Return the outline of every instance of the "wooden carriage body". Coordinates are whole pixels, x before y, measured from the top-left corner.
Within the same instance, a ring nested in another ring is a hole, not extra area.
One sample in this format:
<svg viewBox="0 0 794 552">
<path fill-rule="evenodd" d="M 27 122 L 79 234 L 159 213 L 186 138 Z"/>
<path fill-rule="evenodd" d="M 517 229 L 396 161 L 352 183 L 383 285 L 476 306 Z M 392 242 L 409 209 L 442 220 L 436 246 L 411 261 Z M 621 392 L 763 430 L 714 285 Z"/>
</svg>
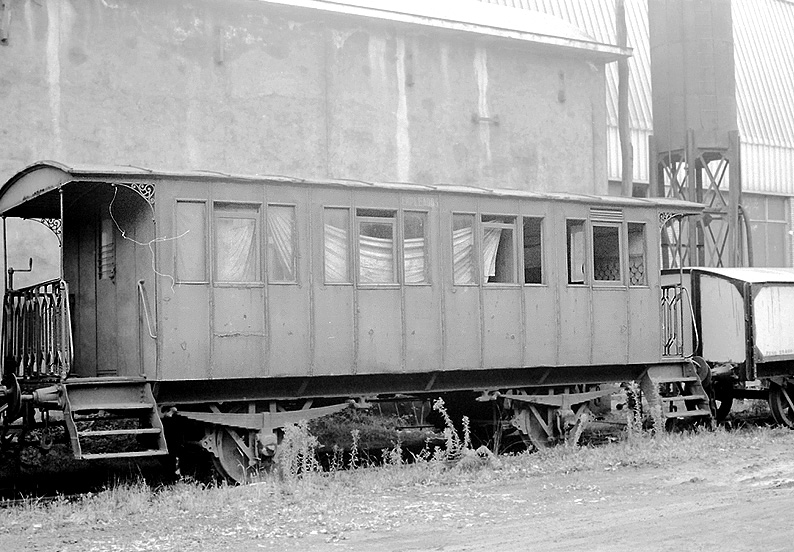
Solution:
<svg viewBox="0 0 794 552">
<path fill-rule="evenodd" d="M 165 401 L 207 401 L 207 393 L 238 393 L 246 397 L 349 395 L 413 391 L 484 388 L 526 384 L 631 379 L 634 370 L 663 361 L 660 318 L 659 213 L 695 211 L 691 204 L 661 199 L 602 198 L 460 187 L 332 181 L 318 182 L 278 177 L 248 177 L 196 172 L 173 173 L 131 168 L 71 167 L 42 162 L 25 170 L 7 184 L 0 199 L 2 215 L 59 220 L 62 209 L 63 276 L 69 287 L 74 349 L 72 377 L 140 376 L 157 383 Z"/>
<path fill-rule="evenodd" d="M 28 408 L 61 408 L 77 459 L 168 454 L 162 419 L 178 420 L 170 431 L 210 452 L 223 474 L 239 482 L 275 450 L 279 427 L 340 410 L 348 399 L 412 395 L 427 398 L 454 391 L 511 405 L 503 424 L 517 428 L 537 447 L 565 438 L 565 412 L 573 412 L 578 425 L 592 400 L 613 393 L 601 383 L 641 380 L 649 391 L 656 384 L 678 386 L 667 402 L 670 417 L 710 416 L 705 393 L 679 346 L 683 328 L 670 322 L 680 306 L 682 286 L 661 287 L 660 227 L 673 216 L 697 213 L 701 206 L 668 199 L 611 198 L 464 187 L 342 181 L 312 181 L 274 176 L 239 176 L 205 172 L 159 172 L 131 167 L 75 167 L 44 161 L 21 171 L 0 190 L 0 216 L 38 219 L 50 227 L 60 239 L 60 278 L 4 294 L 4 392 L 27 401 Z M 143 438 L 143 450 L 86 452 L 88 439 L 121 434 Z M 92 429 L 96 414 L 142 421 L 133 429 Z M 11 418 L 23 414 L 17 400 Z M 21 380 L 23 392 L 12 392 Z"/>
</svg>

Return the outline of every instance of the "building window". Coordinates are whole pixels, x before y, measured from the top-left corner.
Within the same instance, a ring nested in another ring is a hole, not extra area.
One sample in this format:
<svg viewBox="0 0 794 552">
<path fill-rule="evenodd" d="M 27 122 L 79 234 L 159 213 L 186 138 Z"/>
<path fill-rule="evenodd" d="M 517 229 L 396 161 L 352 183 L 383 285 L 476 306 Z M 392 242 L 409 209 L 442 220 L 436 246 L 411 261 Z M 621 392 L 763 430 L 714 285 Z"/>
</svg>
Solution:
<svg viewBox="0 0 794 552">
<path fill-rule="evenodd" d="M 453 256 L 453 283 L 457 285 L 477 285 L 476 267 L 474 260 L 474 226 L 475 218 L 473 214 L 463 214 L 455 213 L 453 217 L 452 246 Z"/>
<path fill-rule="evenodd" d="M 585 284 L 585 263 L 586 261 L 584 221 L 580 220 L 566 220 L 567 244 L 568 278 L 568 284 Z"/>
<path fill-rule="evenodd" d="M 611 225 L 593 224 L 592 232 L 593 238 L 593 279 L 597 282 L 621 282 L 621 275 L 620 234 L 620 226 L 616 225 Z"/>
<path fill-rule="evenodd" d="M 296 227 L 296 215 L 295 206 L 289 205 L 267 205 L 267 241 L 268 283 L 293 283 L 297 282 Z"/>
<path fill-rule="evenodd" d="M 421 284 L 429 282 L 427 256 L 427 213 L 404 211 L 403 216 L 403 247 L 404 269 L 404 283 L 409 284 Z"/>
<path fill-rule="evenodd" d="M 101 280 L 111 280 L 115 277 L 116 265 L 116 252 L 115 243 L 114 224 L 112 219 L 107 215 L 101 218 L 100 225 L 100 234 L 99 238 L 100 244 L 98 260 L 98 278 Z"/>
<path fill-rule="evenodd" d="M 514 235 L 515 221 L 514 217 L 495 215 L 482 215 L 482 251 L 483 273 L 487 283 L 516 283 L 516 252 Z"/>
<path fill-rule="evenodd" d="M 177 201 L 175 213 L 176 219 L 176 237 L 175 243 L 176 251 L 176 280 L 181 283 L 202 283 L 207 281 L 206 270 L 206 206 L 204 201 Z"/>
<path fill-rule="evenodd" d="M 349 223 L 350 211 L 346 208 L 324 208 L 324 275 L 325 283 L 337 284 L 350 282 Z"/>
<path fill-rule="evenodd" d="M 359 284 L 397 284 L 397 276 L 395 268 L 395 247 L 396 211 L 369 209 L 357 209 L 357 219 L 359 254 Z"/>
<path fill-rule="evenodd" d="M 542 223 L 543 219 L 539 217 L 523 217 L 523 224 L 524 273 L 524 284 L 539 284 L 543 283 L 543 274 L 542 270 L 543 266 L 542 229 Z"/>
<path fill-rule="evenodd" d="M 258 223 L 260 215 L 258 205 L 225 203 L 215 203 L 214 208 L 215 264 L 215 281 L 221 282 L 250 283 L 261 281 L 259 254 L 260 249 Z"/>
<path fill-rule="evenodd" d="M 642 286 L 647 285 L 646 270 L 646 252 L 645 225 L 640 223 L 628 223 L 629 273 L 629 286 Z"/>
<path fill-rule="evenodd" d="M 742 204 L 750 222 L 753 250 L 753 265 L 761 267 L 782 267 L 790 265 L 788 250 L 789 245 L 787 215 L 787 199 L 783 197 L 752 194 L 744 193 L 742 197 Z"/>
</svg>

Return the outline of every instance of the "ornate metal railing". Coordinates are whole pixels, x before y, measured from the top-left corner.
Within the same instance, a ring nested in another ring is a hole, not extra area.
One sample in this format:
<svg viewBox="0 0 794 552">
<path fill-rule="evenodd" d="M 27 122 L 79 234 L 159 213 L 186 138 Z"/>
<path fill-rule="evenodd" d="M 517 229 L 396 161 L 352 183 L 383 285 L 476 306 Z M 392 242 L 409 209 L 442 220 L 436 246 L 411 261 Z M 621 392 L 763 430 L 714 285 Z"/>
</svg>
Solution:
<svg viewBox="0 0 794 552">
<path fill-rule="evenodd" d="M 662 343 L 663 352 L 663 356 L 684 356 L 683 303 L 683 287 L 679 284 L 670 285 L 662 286 L 661 293 Z"/>
<path fill-rule="evenodd" d="M 14 363 L 16 374 L 19 378 L 56 377 L 63 379 L 68 375 L 73 360 L 73 347 L 69 301 L 68 285 L 64 280 L 56 279 L 25 288 L 6 292 L 3 305 L 2 341 L 4 363 Z"/>
</svg>

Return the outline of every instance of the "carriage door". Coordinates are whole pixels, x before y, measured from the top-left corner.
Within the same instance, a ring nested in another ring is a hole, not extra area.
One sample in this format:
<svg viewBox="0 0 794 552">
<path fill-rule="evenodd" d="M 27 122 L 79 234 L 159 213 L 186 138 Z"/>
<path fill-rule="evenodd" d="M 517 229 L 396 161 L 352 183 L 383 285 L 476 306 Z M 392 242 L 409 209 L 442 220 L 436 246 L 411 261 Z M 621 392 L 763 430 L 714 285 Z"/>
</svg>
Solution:
<svg viewBox="0 0 794 552">
<path fill-rule="evenodd" d="M 97 259 L 96 266 L 96 337 L 97 341 L 96 352 L 96 376 L 114 376 L 119 374 L 119 361 L 125 358 L 119 358 L 117 338 L 119 334 L 117 306 L 118 302 L 117 289 L 116 234 L 114 224 L 108 213 L 100 212 L 97 225 L 96 242 Z"/>
<path fill-rule="evenodd" d="M 627 361 L 628 343 L 627 277 L 624 260 L 623 214 L 621 210 L 590 208 L 593 293 L 592 360 L 594 364 L 607 364 Z"/>
</svg>

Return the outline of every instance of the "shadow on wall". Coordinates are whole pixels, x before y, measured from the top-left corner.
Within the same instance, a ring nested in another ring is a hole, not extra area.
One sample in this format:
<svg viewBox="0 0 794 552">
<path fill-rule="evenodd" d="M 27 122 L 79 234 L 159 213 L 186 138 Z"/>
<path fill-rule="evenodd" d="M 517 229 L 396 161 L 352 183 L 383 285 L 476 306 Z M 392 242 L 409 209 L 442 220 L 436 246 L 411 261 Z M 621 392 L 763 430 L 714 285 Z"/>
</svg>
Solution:
<svg viewBox="0 0 794 552">
<path fill-rule="evenodd" d="M 7 227 L 8 266 L 4 267 L 2 286 L 4 292 L 7 281 L 7 270 L 9 266 L 17 270 L 27 270 L 29 259 L 33 259 L 32 272 L 14 272 L 14 288 L 21 288 L 59 277 L 59 244 L 58 239 L 52 231 L 41 223 L 34 221 L 8 218 Z"/>
</svg>

